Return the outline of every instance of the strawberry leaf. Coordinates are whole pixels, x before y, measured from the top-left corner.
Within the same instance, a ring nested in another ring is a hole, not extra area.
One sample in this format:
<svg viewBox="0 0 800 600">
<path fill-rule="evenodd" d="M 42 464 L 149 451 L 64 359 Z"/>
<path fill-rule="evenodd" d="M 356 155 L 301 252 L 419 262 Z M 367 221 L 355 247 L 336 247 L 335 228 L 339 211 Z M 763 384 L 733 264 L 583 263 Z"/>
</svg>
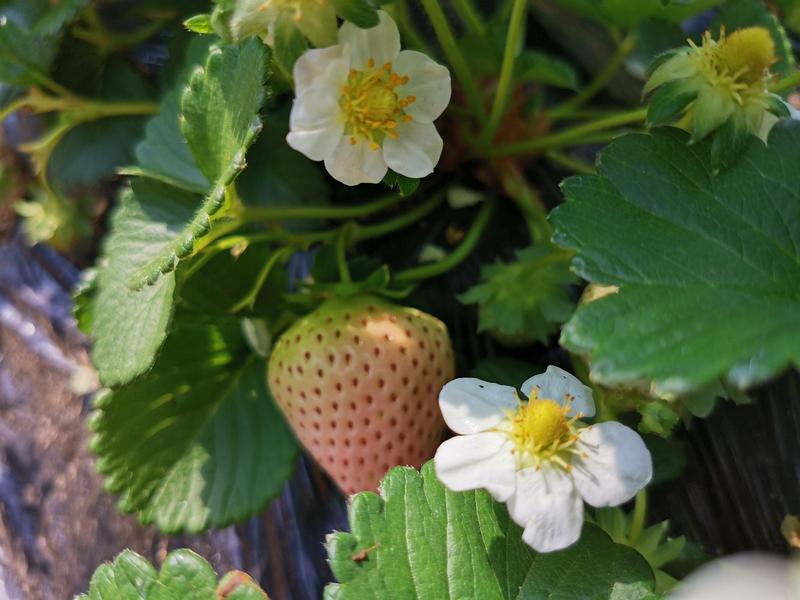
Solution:
<svg viewBox="0 0 800 600">
<path fill-rule="evenodd" d="M 91 448 L 98 456 L 98 470 L 107 476 L 106 488 L 121 495 L 119 505 L 124 512 L 138 512 L 141 523 L 154 523 L 164 532 L 200 531 L 212 526 L 222 527 L 246 517 L 262 508 L 277 493 L 292 470 L 298 446 L 265 387 L 265 364 L 248 353 L 238 320 L 216 318 L 211 321 L 194 314 L 177 320 L 151 372 L 134 382 L 98 398 L 91 425 L 95 433 Z"/>
<path fill-rule="evenodd" d="M 353 498 L 349 514 L 352 533 L 337 532 L 328 537 L 327 545 L 332 569 L 339 583 L 327 587 L 326 598 L 341 600 L 373 598 L 478 598 L 485 600 L 520 598 L 587 599 L 625 598 L 638 600 L 651 597 L 654 584 L 652 571 L 642 556 L 632 549 L 614 543 L 596 526 L 585 523 L 581 540 L 567 550 L 539 555 L 522 541 L 522 530 L 510 520 L 504 506 L 495 502 L 484 492 L 455 493 L 446 490 L 436 478 L 430 461 L 420 472 L 408 467 L 395 468 L 383 479 L 381 496 L 367 492 L 358 494 Z"/>
<path fill-rule="evenodd" d="M 765 380 L 789 365 L 800 363 L 800 193 L 799 124 L 790 122 L 773 130 L 768 147 L 752 137 L 737 168 L 715 175 L 710 166 L 710 146 L 706 142 L 687 146 L 687 135 L 676 129 L 655 130 L 652 135 L 629 135 L 615 141 L 602 152 L 598 175 L 571 178 L 562 186 L 568 201 L 552 214 L 556 242 L 579 252 L 572 265 L 588 281 L 621 286 L 619 292 L 582 306 L 564 329 L 561 342 L 570 350 L 589 354 L 592 360 L 592 378 L 607 385 L 653 379 L 660 393 L 687 393 L 724 376 L 741 389 Z"/>
<path fill-rule="evenodd" d="M 171 242 L 186 220 L 190 218 L 197 196 L 148 179 L 133 180 L 132 187 L 121 194 L 120 204 L 111 218 L 112 230 L 105 242 L 101 261 L 96 280 L 96 288 L 91 308 L 91 332 L 94 342 L 92 358 L 104 384 L 110 386 L 120 385 L 128 382 L 148 369 L 152 364 L 156 353 L 163 342 L 171 316 L 175 283 L 174 273 L 167 274 L 153 285 L 140 291 L 131 290 L 128 285 L 131 276 L 145 263 L 162 252 Z"/>
<path fill-rule="evenodd" d="M 266 47 L 258 40 L 253 39 L 237 45 L 211 48 L 204 68 L 198 68 L 192 75 L 181 102 L 181 115 L 182 131 L 195 162 L 206 179 L 211 183 L 210 190 L 201 205 L 170 244 L 138 270 L 128 283 L 135 288 L 153 285 L 163 274 L 173 272 L 179 262 L 192 254 L 197 241 L 209 233 L 214 224 L 211 219 L 224 207 L 226 189 L 245 166 L 245 153 L 262 128 L 258 114 L 264 99 L 263 81 L 266 76 Z"/>
<path fill-rule="evenodd" d="M 570 254 L 550 245 L 543 245 L 524 249 L 517 253 L 517 261 L 510 263 L 484 266 L 481 271 L 482 282 L 458 297 L 460 301 L 467 304 L 477 303 L 479 307 L 479 331 L 490 331 L 508 336 L 521 336 L 546 342 L 549 335 L 571 316 L 574 306 L 568 286 L 578 281 L 569 271 Z"/>
<path fill-rule="evenodd" d="M 88 593 L 77 597 L 81 600 L 264 600 L 268 597 L 249 576 L 234 570 L 218 581 L 216 573 L 202 557 L 187 549 L 179 549 L 168 554 L 161 567 L 160 574 L 145 558 L 130 550 L 125 550 L 112 561 L 98 567 L 91 579 Z"/>
</svg>

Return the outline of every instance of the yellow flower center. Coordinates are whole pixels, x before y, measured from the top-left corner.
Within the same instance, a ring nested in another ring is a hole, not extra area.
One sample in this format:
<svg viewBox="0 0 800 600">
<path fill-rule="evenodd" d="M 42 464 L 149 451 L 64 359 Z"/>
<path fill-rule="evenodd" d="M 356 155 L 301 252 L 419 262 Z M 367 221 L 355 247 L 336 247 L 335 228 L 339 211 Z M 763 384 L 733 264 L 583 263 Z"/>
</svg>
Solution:
<svg viewBox="0 0 800 600">
<path fill-rule="evenodd" d="M 417 99 L 413 96 L 400 97 L 395 89 L 408 83 L 409 77 L 399 75 L 392 71 L 392 63 L 388 62 L 377 68 L 374 60 L 370 59 L 365 70 L 351 70 L 346 83 L 343 87 L 340 103 L 345 121 L 345 134 L 349 135 L 351 144 L 355 144 L 360 140 L 368 141 L 373 149 L 377 149 L 386 137 L 397 138 L 396 128 L 399 122 L 408 122 L 412 119 L 404 110 Z"/>
<path fill-rule="evenodd" d="M 704 34 L 702 47 L 698 47 L 690 41 L 693 51 L 689 56 L 697 69 L 711 85 L 730 94 L 738 104 L 744 104 L 747 98 L 758 96 L 766 91 L 770 66 L 776 62 L 774 42 L 769 32 L 761 27 L 750 27 L 738 30 L 728 36 L 722 31 L 719 41 L 713 40 L 709 31 Z"/>
<path fill-rule="evenodd" d="M 762 79 L 768 70 L 776 61 L 774 41 L 768 30 L 762 27 L 750 27 L 738 30 L 729 36 L 722 37 L 718 45 L 717 50 L 719 65 L 733 75 L 737 75 L 740 79 L 749 84 L 753 84 Z"/>
<path fill-rule="evenodd" d="M 528 402 L 520 406 L 516 412 L 510 414 L 508 418 L 510 425 L 506 433 L 514 443 L 520 469 L 532 466 L 539 467 L 543 460 L 551 461 L 567 470 L 571 469 L 569 454 L 575 452 L 574 445 L 578 438 L 575 423 L 580 415 L 568 419 L 569 406 L 562 406 L 553 400 L 547 399 L 539 400 L 534 389 Z"/>
</svg>

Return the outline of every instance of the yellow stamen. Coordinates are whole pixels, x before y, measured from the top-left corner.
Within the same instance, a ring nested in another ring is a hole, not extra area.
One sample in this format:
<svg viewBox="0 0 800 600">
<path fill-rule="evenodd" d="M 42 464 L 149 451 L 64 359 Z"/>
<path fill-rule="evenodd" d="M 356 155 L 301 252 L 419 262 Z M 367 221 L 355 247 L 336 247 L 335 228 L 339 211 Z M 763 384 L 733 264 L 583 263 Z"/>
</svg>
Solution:
<svg viewBox="0 0 800 600">
<path fill-rule="evenodd" d="M 509 426 L 506 433 L 514 443 L 519 469 L 533 466 L 540 467 L 543 461 L 547 461 L 567 471 L 571 470 L 571 454 L 575 453 L 575 445 L 578 440 L 576 423 L 580 415 L 568 418 L 569 406 L 563 406 L 551 399 L 538 399 L 536 390 L 534 390 L 528 402 L 523 404 L 514 412 L 508 415 Z"/>
<path fill-rule="evenodd" d="M 403 110 L 416 100 L 413 96 L 399 97 L 396 88 L 409 82 L 408 76 L 401 76 L 392 71 L 392 62 L 386 62 L 377 69 L 375 59 L 370 58 L 364 70 L 351 69 L 346 83 L 342 88 L 340 103 L 345 124 L 345 133 L 350 136 L 350 141 L 354 144 L 362 140 L 370 144 L 371 148 L 378 149 L 386 137 L 396 139 L 398 135 L 396 130 L 398 122 L 408 123 L 413 119 Z"/>
</svg>

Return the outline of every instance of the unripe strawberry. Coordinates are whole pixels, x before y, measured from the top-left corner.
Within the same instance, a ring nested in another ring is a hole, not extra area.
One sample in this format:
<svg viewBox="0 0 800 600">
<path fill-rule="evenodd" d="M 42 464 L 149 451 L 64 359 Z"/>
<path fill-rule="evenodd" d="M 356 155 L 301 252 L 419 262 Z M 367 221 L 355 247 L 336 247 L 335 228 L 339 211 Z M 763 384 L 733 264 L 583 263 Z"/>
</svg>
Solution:
<svg viewBox="0 0 800 600">
<path fill-rule="evenodd" d="M 437 402 L 439 391 L 454 376 L 454 362 L 451 344 L 445 325 L 436 318 L 417 310 L 394 305 L 373 296 L 362 295 L 350 298 L 330 300 L 287 330 L 276 343 L 268 364 L 268 383 L 273 396 L 306 449 L 331 476 L 345 493 L 376 489 L 386 470 L 397 465 L 419 466 L 432 457 L 441 439 L 444 424 Z"/>
</svg>

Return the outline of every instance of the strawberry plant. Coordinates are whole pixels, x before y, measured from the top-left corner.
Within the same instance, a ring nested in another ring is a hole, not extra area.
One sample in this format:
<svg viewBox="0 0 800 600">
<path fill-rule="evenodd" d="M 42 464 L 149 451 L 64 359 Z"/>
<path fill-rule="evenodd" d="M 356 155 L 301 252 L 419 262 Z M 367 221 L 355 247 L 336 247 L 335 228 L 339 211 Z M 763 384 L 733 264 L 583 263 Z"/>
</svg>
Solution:
<svg viewBox="0 0 800 600">
<path fill-rule="evenodd" d="M 87 423 L 97 473 L 121 510 L 165 535 L 184 536 L 224 528 L 253 556 L 220 580 L 210 565 L 189 550 L 109 556 L 81 590 L 87 598 L 417 598 L 710 598 L 758 587 L 758 565 L 768 565 L 777 594 L 798 594 L 789 561 L 777 557 L 714 559 L 741 551 L 784 553 L 797 547 L 800 329 L 800 75 L 795 62 L 800 7 L 794 1 L 730 0 L 391 0 L 0 0 L 0 191 L 28 244 L 48 244 L 83 269 L 74 297 L 75 318 L 91 353 Z"/>
</svg>

